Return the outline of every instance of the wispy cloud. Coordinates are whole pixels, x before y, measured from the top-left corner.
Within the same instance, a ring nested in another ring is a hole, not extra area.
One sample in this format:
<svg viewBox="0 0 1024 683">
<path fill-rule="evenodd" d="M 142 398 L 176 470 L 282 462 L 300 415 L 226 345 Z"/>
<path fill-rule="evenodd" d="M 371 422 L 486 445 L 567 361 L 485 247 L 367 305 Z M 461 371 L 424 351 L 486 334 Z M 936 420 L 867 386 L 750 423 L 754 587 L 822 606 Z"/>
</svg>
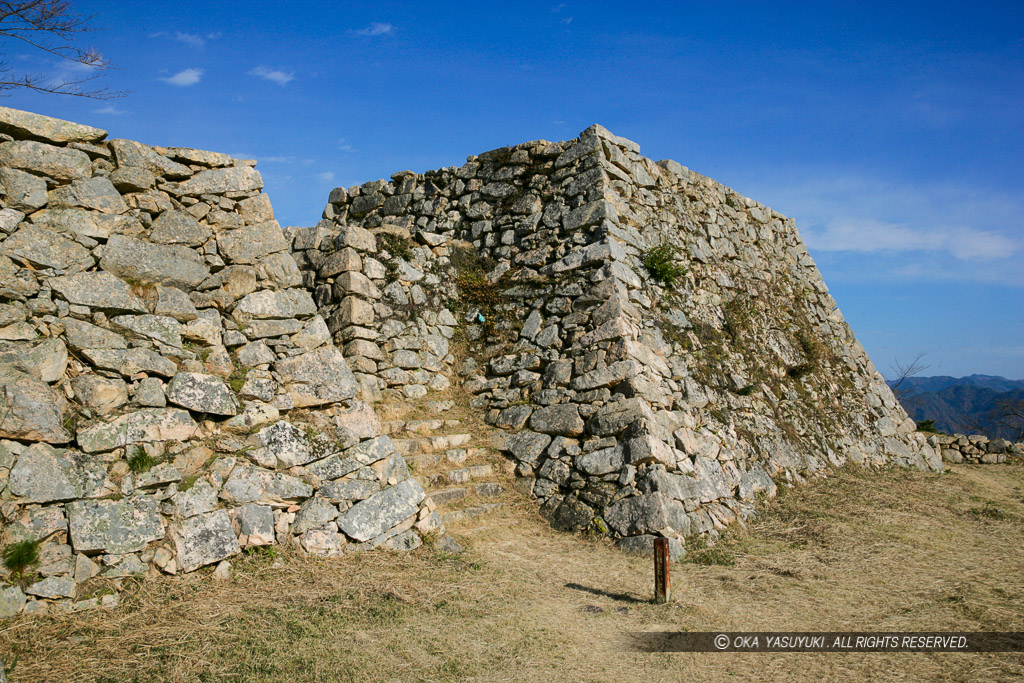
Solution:
<svg viewBox="0 0 1024 683">
<path fill-rule="evenodd" d="M 294 72 L 288 72 L 278 69 L 272 69 L 262 65 L 254 68 L 248 72 L 249 75 L 258 77 L 278 84 L 283 86 L 294 79 Z"/>
<path fill-rule="evenodd" d="M 108 115 L 119 116 L 128 113 L 127 110 L 119 109 L 112 105 L 106 105 L 106 106 L 93 110 L 95 114 Z"/>
<path fill-rule="evenodd" d="M 208 40 L 214 40 L 220 37 L 221 33 L 209 33 L 202 35 L 195 33 L 187 33 L 179 31 L 172 32 L 164 31 L 161 31 L 149 34 L 149 38 L 166 38 L 175 40 L 189 45 L 198 48 L 204 47 Z"/>
<path fill-rule="evenodd" d="M 559 13 L 567 6 L 565 3 L 561 3 L 551 8 L 551 12 L 554 13 Z"/>
<path fill-rule="evenodd" d="M 570 25 L 574 18 L 572 15 L 561 20 L 561 23 L 563 24 Z"/>
<path fill-rule="evenodd" d="M 317 179 L 323 182 L 333 182 L 335 178 L 335 173 L 328 171 L 317 174 Z"/>
<path fill-rule="evenodd" d="M 1003 259 L 1012 256 L 1020 246 L 1008 236 L 989 230 L 983 230 L 961 225 L 934 225 L 923 229 L 904 224 L 884 222 L 870 218 L 843 217 L 832 220 L 823 226 L 806 229 L 802 233 L 810 248 L 825 251 L 850 251 L 866 253 L 923 251 L 928 252 L 946 252 L 958 259 Z"/>
<path fill-rule="evenodd" d="M 362 29 L 353 31 L 356 35 L 365 36 L 378 36 L 388 34 L 392 32 L 394 28 L 392 24 L 380 22 L 374 22 Z"/>
<path fill-rule="evenodd" d="M 182 87 L 194 85 L 200 81 L 204 71 L 204 69 L 190 68 L 179 72 L 173 76 L 167 77 L 163 77 L 159 79 L 169 84 Z"/>
<path fill-rule="evenodd" d="M 337 141 L 338 149 L 343 152 L 351 152 L 355 151 L 354 147 L 348 143 L 345 138 L 342 138 Z"/>
<path fill-rule="evenodd" d="M 874 282 L 893 280 L 997 283 L 1014 286 L 1024 286 L 1024 271 L 1013 266 L 1024 252 L 1024 198 L 964 182 L 928 182 L 897 179 L 850 169 L 818 167 L 758 170 L 758 179 L 737 189 L 796 219 L 798 229 L 821 267 L 833 276 L 847 281 Z"/>
</svg>

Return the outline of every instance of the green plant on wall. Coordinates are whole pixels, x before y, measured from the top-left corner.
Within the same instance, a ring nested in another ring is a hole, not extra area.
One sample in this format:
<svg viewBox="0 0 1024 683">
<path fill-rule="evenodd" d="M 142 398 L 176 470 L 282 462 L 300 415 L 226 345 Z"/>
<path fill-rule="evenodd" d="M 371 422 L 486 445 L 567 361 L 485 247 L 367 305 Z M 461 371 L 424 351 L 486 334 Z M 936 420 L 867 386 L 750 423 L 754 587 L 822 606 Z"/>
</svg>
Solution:
<svg viewBox="0 0 1024 683">
<path fill-rule="evenodd" d="M 687 270 L 677 261 L 681 251 L 677 246 L 667 241 L 663 242 L 645 251 L 642 256 L 642 263 L 654 279 L 668 287 L 674 286 Z"/>
<path fill-rule="evenodd" d="M 24 579 L 28 574 L 29 569 L 39 562 L 39 541 L 28 539 L 9 544 L 3 549 L 3 563 L 11 573 L 11 577 L 17 579 Z"/>
</svg>

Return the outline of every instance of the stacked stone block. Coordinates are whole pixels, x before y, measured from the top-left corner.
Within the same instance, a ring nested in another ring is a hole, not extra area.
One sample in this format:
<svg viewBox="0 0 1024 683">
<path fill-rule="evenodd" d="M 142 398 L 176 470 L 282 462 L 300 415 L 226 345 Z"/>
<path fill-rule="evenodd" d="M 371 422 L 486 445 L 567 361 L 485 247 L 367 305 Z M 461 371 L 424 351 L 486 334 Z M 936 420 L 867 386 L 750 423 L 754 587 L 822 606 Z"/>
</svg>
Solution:
<svg viewBox="0 0 1024 683">
<path fill-rule="evenodd" d="M 410 549 L 420 544 L 420 534 L 444 531 L 438 516 L 368 404 L 355 397 L 360 388 L 307 288 L 252 162 L 197 149 L 152 147 L 128 140 L 107 140 L 105 131 L 0 107 L 0 491 L 1 545 L 39 541 L 40 562 L 21 578 L 0 567 L 0 617 L 23 611 L 94 608 L 101 599 L 78 599 L 96 582 L 114 582 L 134 574 L 187 572 L 228 559 L 249 546 L 292 541 L 309 553 L 327 556 L 368 548 Z"/>
<path fill-rule="evenodd" d="M 333 191 L 319 229 L 334 231 L 357 225 L 373 232 L 406 232 L 417 246 L 409 256 L 391 261 L 382 253 L 385 278 L 375 283 L 382 292 L 404 279 L 387 275 L 406 267 L 436 276 L 449 295 L 423 297 L 415 315 L 440 315 L 445 307 L 456 309 L 473 353 L 455 368 L 489 423 L 509 431 L 508 454 L 516 461 L 522 487 L 540 500 L 544 514 L 559 528 L 595 530 L 623 538 L 624 546 L 647 546 L 657 534 L 678 538 L 697 533 L 715 533 L 752 514 L 757 497 L 850 461 L 874 466 L 892 462 L 925 469 L 942 467 L 938 452 L 913 426 L 843 320 L 791 220 L 669 160 L 656 163 L 640 155 L 636 144 L 597 126 L 564 143 L 530 142 L 470 157 L 464 165 Z M 458 298 L 459 264 L 453 257 L 455 245 L 469 245 L 501 299 L 486 309 Z M 671 245 L 684 272 L 672 287 L 654 278 L 644 263 L 653 247 Z M 385 306 L 375 310 L 377 328 L 390 324 L 395 310 Z M 382 349 L 386 364 L 394 360 L 394 347 Z"/>
</svg>

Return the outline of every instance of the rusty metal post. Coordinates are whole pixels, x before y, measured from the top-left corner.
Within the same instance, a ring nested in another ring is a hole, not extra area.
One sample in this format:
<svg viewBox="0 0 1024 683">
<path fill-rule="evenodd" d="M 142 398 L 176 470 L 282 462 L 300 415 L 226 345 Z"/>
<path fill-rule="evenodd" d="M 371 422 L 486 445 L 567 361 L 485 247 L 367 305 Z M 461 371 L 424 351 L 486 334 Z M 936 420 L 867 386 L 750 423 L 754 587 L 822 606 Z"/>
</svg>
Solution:
<svg viewBox="0 0 1024 683">
<path fill-rule="evenodd" d="M 671 597 L 669 542 L 669 538 L 657 537 L 654 542 L 655 589 L 654 603 L 658 604 L 664 604 L 670 601 Z"/>
</svg>

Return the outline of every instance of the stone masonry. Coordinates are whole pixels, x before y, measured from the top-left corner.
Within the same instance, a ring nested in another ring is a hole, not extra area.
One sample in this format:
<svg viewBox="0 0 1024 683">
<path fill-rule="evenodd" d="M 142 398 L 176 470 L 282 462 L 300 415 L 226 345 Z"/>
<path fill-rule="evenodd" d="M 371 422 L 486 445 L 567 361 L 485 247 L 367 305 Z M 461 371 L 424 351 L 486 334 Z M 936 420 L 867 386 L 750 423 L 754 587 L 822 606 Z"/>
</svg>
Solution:
<svg viewBox="0 0 1024 683">
<path fill-rule="evenodd" d="M 95 581 L 148 573 L 178 573 L 224 562 L 247 547 L 286 542 L 321 557 L 374 548 L 409 550 L 445 528 L 437 511 L 401 455 L 420 442 L 444 443 L 453 462 L 466 456 L 438 435 L 395 443 L 387 433 L 446 422 L 408 419 L 382 427 L 373 407 L 379 400 L 397 406 L 468 394 L 470 406 L 501 432 L 521 490 L 537 499 L 542 514 L 557 528 L 607 534 L 627 550 L 648 550 L 656 536 L 712 535 L 754 514 L 759 497 L 848 463 L 942 469 L 942 460 L 1015 450 L 920 435 L 846 324 L 790 219 L 670 160 L 655 162 L 640 155 L 639 146 L 596 125 L 566 142 L 533 141 L 469 157 L 465 165 L 334 189 L 318 226 L 281 229 L 252 162 L 188 148 L 161 148 L 106 137 L 105 131 L 0 107 L 0 545 L 38 540 L 40 561 L 29 583 L 1 568 L 0 616 L 47 609 L 83 609 L 113 602 L 115 597 L 80 599 Z"/>
<path fill-rule="evenodd" d="M 40 558 L 27 581 L 0 570 L 12 584 L 0 589 L 0 618 L 22 611 L 83 609 L 116 601 L 116 595 L 82 599 L 95 582 L 154 572 L 173 574 L 224 561 L 250 547 L 291 541 L 312 555 L 331 556 L 368 548 L 412 549 L 425 533 L 443 533 L 443 524 L 369 405 L 357 397 L 359 385 L 328 330 L 290 252 L 291 241 L 276 221 L 255 162 L 194 149 L 153 147 L 127 140 L 106 140 L 106 131 L 0 107 L 0 512 L 3 546 L 35 540 Z"/>
</svg>

